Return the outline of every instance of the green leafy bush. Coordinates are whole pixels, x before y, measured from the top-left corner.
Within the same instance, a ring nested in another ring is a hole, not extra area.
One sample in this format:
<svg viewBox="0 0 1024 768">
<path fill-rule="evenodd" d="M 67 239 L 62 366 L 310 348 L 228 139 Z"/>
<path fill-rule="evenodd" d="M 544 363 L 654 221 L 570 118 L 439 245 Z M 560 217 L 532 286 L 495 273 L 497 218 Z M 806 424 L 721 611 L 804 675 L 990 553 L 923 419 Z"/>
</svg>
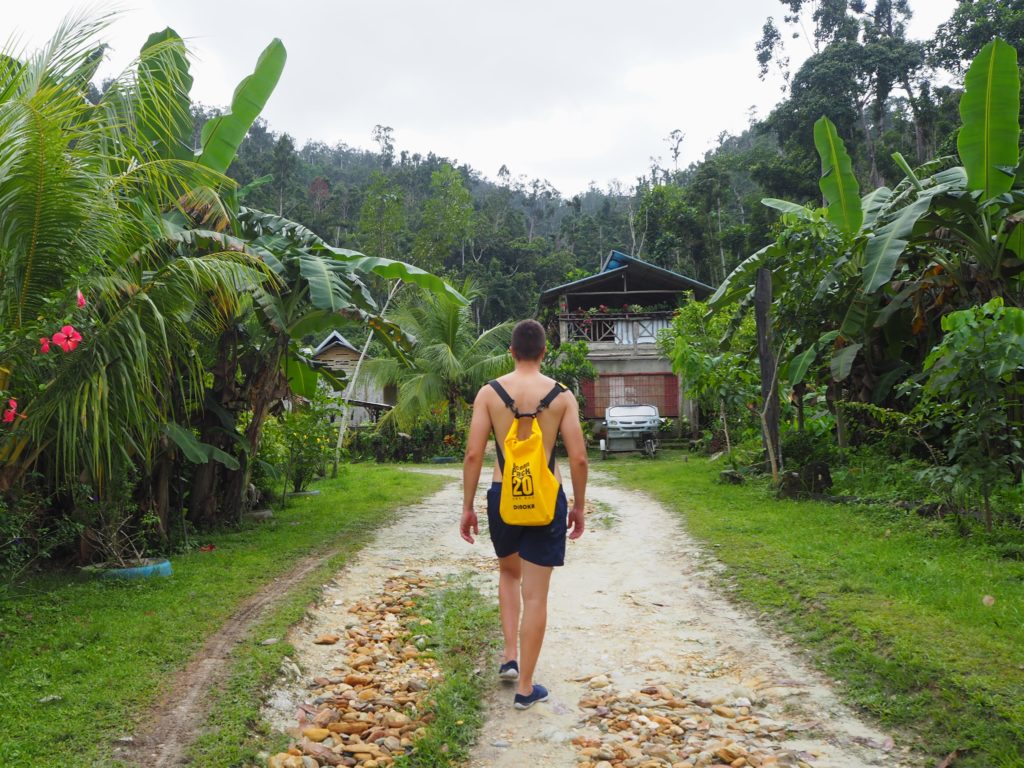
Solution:
<svg viewBox="0 0 1024 768">
<path fill-rule="evenodd" d="M 1024 462 L 1021 456 L 1023 426 L 1019 417 L 1024 391 L 1021 375 L 1024 370 L 1024 310 L 1004 306 L 1001 298 L 995 298 L 982 306 L 951 313 L 941 320 L 945 337 L 931 352 L 924 364 L 925 381 L 916 410 L 947 431 L 946 465 L 929 468 L 925 474 L 933 481 L 981 498 L 985 524 L 992 529 L 992 495 L 1015 484 Z"/>
<path fill-rule="evenodd" d="M 785 466 L 788 470 L 797 469 L 813 462 L 820 461 L 832 465 L 836 461 L 838 454 L 833 436 L 827 433 L 819 433 L 806 429 L 802 431 L 792 430 L 784 432 L 781 438 L 781 446 L 782 458 Z"/>
<path fill-rule="evenodd" d="M 875 445 L 861 445 L 844 450 L 844 464 L 832 468 L 833 494 L 854 496 L 860 499 L 888 502 L 907 502 L 911 504 L 924 504 L 942 501 L 932 484 L 921 475 L 931 465 L 918 459 L 899 458 L 883 448 Z"/>
<path fill-rule="evenodd" d="M 350 430 L 347 434 L 345 447 L 350 458 L 355 461 L 373 460 L 379 463 L 396 462 L 422 462 L 438 456 L 459 457 L 465 452 L 466 426 L 461 418 L 454 433 L 449 432 L 447 422 L 442 416 L 435 414 L 431 418 L 418 420 L 407 432 L 400 432 L 390 420 L 376 425 L 368 425 Z"/>
<path fill-rule="evenodd" d="M 34 564 L 49 557 L 51 553 L 73 541 L 79 534 L 79 526 L 64 517 L 52 517 L 45 514 L 47 506 L 43 498 L 33 493 L 27 493 L 5 501 L 0 497 L 0 593 Z"/>
</svg>

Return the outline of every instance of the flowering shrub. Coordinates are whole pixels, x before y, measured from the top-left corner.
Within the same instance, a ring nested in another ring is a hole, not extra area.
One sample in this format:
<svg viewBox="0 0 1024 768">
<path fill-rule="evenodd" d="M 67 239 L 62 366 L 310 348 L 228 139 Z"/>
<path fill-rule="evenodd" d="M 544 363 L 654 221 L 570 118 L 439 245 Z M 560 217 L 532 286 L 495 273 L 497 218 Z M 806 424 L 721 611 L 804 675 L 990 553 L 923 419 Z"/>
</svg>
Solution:
<svg viewBox="0 0 1024 768">
<path fill-rule="evenodd" d="M 311 402 L 292 403 L 292 410 L 283 413 L 277 420 L 269 420 L 263 427 L 253 478 L 258 488 L 268 495 L 280 492 L 280 478 L 284 477 L 294 492 L 304 491 L 314 477 L 322 474 L 333 452 L 335 428 L 329 420 L 334 412 L 327 397 L 319 396 Z"/>
<path fill-rule="evenodd" d="M 0 394 L 6 394 L 6 404 L 0 417 L 0 424 L 12 425 L 19 419 L 26 419 L 28 415 L 19 411 L 18 392 L 4 390 L 13 383 L 13 388 L 25 388 L 31 391 L 41 385 L 38 368 L 28 377 L 29 381 L 21 381 L 18 377 L 19 370 L 16 366 L 12 368 L 0 369 Z M 83 340 L 83 335 L 73 324 L 66 323 L 50 336 L 40 336 L 38 354 L 43 355 L 50 353 L 53 344 L 66 353 L 74 352 Z M 8 357 L 17 362 L 16 350 L 22 343 L 12 338 L 4 339 L 0 334 L 0 357 Z M 87 300 L 81 290 L 77 290 L 75 301 L 77 308 L 82 311 L 87 305 Z M 44 320 L 40 330 L 47 326 Z"/>
<path fill-rule="evenodd" d="M 285 471 L 294 492 L 303 491 L 315 476 L 322 475 L 331 452 L 333 430 L 324 409 L 310 404 L 287 413 L 281 423 L 284 442 L 286 446 L 288 458 Z"/>
</svg>

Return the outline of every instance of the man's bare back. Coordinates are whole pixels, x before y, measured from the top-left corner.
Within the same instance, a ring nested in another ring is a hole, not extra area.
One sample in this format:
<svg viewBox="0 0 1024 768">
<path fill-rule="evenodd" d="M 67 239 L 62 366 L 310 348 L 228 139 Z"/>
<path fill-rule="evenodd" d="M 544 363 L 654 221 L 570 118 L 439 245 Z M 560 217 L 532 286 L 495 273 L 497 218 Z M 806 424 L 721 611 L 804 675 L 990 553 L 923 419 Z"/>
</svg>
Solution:
<svg viewBox="0 0 1024 768">
<path fill-rule="evenodd" d="M 554 380 L 539 373 L 530 374 L 513 371 L 497 380 L 514 400 L 520 413 L 534 413 L 540 402 L 556 384 Z M 543 435 L 545 452 L 549 457 L 554 449 L 561 423 L 569 410 L 570 398 L 560 396 L 553 401 L 550 407 L 537 414 L 537 421 Z M 494 390 L 488 386 L 481 391 L 491 422 L 493 434 L 500 448 L 515 417 Z M 530 434 L 530 419 L 522 419 L 519 423 L 518 437 L 525 440 Z M 501 482 L 501 474 L 496 463 L 492 476 L 495 482 Z M 560 471 L 556 464 L 555 475 L 561 483 Z"/>
</svg>

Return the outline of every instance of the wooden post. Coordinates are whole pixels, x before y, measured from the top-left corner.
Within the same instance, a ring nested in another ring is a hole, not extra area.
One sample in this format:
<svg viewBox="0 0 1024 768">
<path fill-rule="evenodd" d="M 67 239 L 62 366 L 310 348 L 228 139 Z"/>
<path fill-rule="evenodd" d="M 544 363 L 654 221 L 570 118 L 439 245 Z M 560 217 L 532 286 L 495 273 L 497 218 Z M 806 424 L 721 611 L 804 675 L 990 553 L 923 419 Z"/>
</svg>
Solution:
<svg viewBox="0 0 1024 768">
<path fill-rule="evenodd" d="M 761 391 L 762 399 L 761 418 L 763 439 L 774 481 L 778 484 L 781 458 L 779 436 L 780 409 L 777 386 L 777 363 L 771 343 L 771 326 L 772 282 L 770 269 L 761 268 L 757 270 L 754 297 L 756 329 L 761 378 Z"/>
</svg>

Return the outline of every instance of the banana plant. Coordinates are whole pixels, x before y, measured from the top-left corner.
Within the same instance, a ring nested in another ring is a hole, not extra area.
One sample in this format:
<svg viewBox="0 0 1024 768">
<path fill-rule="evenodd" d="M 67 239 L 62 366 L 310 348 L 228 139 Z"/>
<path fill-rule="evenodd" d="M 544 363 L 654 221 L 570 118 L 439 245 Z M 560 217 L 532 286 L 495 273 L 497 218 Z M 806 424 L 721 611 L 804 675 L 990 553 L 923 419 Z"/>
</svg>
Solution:
<svg viewBox="0 0 1024 768">
<path fill-rule="evenodd" d="M 969 69 L 960 108 L 962 127 L 957 137 L 961 162 L 940 158 L 915 172 L 899 154 L 893 157 L 906 176 L 895 188 L 882 187 L 855 199 L 856 182 L 842 142 L 826 118 L 815 125 L 815 143 L 822 161 L 821 189 L 827 205 L 821 214 L 839 231 L 850 237 L 850 248 L 834 261 L 815 298 L 830 294 L 847 308 L 838 325 L 830 368 L 835 381 L 849 377 L 858 355 L 873 354 L 876 345 L 867 343 L 875 334 L 884 333 L 888 358 L 870 362 L 875 369 L 883 369 L 875 389 L 888 391 L 898 371 L 907 369 L 895 353 L 902 345 L 930 347 L 938 330 L 934 317 L 956 303 L 964 305 L 998 296 L 1018 305 L 1023 298 L 1019 276 L 1024 270 L 1024 173 L 1019 154 L 1020 81 L 1015 49 L 997 39 L 981 50 Z M 748 295 L 757 267 L 787 258 L 778 243 L 763 249 L 737 267 L 712 298 L 711 306 L 724 306 Z M 814 213 L 811 209 L 783 201 L 765 200 L 764 204 L 783 212 L 785 218 L 808 220 Z M 800 363 L 791 368 L 799 371 L 812 349 L 825 350 L 812 339 L 798 343 Z M 787 286 L 776 285 L 776 294 Z"/>
</svg>

